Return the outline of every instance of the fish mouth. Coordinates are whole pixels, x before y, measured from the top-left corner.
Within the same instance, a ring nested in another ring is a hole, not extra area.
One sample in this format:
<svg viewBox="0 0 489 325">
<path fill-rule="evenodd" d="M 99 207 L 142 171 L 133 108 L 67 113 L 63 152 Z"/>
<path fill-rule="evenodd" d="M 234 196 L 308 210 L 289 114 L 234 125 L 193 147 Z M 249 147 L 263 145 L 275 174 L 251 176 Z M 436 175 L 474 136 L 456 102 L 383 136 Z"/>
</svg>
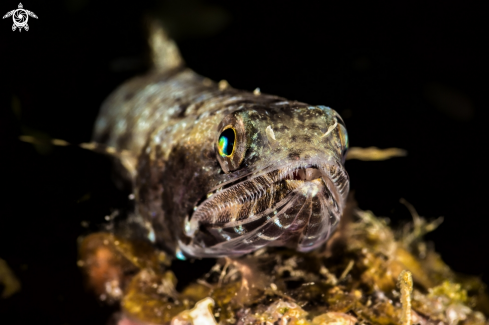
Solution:
<svg viewBox="0 0 489 325">
<path fill-rule="evenodd" d="M 185 233 L 188 242 L 179 241 L 179 246 L 184 253 L 196 257 L 214 257 L 245 254 L 265 246 L 287 246 L 300 251 L 309 251 L 321 245 L 330 235 L 340 220 L 349 186 L 348 176 L 342 164 L 336 161 L 310 162 L 295 162 L 279 168 L 272 166 L 260 172 L 236 179 L 213 189 L 204 201 L 196 207 L 194 213 L 185 221 Z"/>
</svg>

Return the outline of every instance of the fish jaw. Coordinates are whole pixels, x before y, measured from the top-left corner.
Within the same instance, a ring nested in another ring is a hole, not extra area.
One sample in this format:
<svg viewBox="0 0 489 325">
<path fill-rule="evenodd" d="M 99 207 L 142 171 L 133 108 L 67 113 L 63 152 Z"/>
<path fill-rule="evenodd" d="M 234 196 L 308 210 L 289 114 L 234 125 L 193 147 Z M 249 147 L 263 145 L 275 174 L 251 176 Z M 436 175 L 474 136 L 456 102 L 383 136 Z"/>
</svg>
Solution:
<svg viewBox="0 0 489 325">
<path fill-rule="evenodd" d="M 323 244 L 335 229 L 341 217 L 349 187 L 349 178 L 341 162 L 331 159 L 310 159 L 306 161 L 296 161 L 279 168 L 273 166 L 224 188 L 219 188 L 212 192 L 208 196 L 185 221 L 185 237 L 179 241 L 179 247 L 186 255 L 196 257 L 214 257 L 246 254 L 266 246 L 287 246 L 303 252 L 309 251 Z"/>
</svg>

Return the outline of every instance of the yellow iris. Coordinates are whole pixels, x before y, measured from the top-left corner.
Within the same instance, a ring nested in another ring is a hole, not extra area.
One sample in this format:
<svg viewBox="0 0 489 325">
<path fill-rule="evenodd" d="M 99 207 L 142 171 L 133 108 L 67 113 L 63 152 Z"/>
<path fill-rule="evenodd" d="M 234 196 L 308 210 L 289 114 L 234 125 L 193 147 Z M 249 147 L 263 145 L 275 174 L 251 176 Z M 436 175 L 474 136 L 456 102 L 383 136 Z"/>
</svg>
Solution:
<svg viewBox="0 0 489 325">
<path fill-rule="evenodd" d="M 229 157 L 233 155 L 235 147 L 236 135 L 236 131 L 231 127 L 230 127 L 223 130 L 219 138 L 218 145 L 219 154 L 223 157 Z"/>
</svg>

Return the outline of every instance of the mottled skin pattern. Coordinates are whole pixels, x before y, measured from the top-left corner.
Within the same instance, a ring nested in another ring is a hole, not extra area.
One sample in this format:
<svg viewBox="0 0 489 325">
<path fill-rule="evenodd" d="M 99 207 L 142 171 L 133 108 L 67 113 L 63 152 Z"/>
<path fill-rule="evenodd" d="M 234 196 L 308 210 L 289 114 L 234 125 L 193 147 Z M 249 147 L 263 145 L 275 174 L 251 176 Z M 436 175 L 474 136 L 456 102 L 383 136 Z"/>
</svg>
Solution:
<svg viewBox="0 0 489 325">
<path fill-rule="evenodd" d="M 133 172 L 136 213 L 144 220 L 150 238 L 159 246 L 173 253 L 181 251 L 187 256 L 211 257 L 243 254 L 267 245 L 289 246 L 301 251 L 307 251 L 319 246 L 328 238 L 340 219 L 349 187 L 349 180 L 343 164 L 347 141 L 346 129 L 336 111 L 323 106 L 312 106 L 275 96 L 254 93 L 223 87 L 184 68 L 177 68 L 170 71 L 150 73 L 127 82 L 112 94 L 104 105 L 95 127 L 94 140 L 133 155 L 137 164 Z M 231 158 L 218 155 L 217 144 L 222 128 L 230 125 L 237 130 L 237 141 L 234 154 Z"/>
</svg>

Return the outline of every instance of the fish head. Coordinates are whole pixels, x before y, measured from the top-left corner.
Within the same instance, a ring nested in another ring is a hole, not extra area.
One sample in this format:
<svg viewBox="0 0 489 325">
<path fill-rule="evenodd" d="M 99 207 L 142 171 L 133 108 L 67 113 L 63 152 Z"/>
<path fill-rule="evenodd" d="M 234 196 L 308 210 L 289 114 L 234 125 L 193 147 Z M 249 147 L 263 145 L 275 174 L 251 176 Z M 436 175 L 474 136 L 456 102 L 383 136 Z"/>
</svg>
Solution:
<svg viewBox="0 0 489 325">
<path fill-rule="evenodd" d="M 323 244 L 335 229 L 341 217 L 349 189 L 349 178 L 344 166 L 345 153 L 348 147 L 348 137 L 345 125 L 338 113 L 326 106 L 310 106 L 302 103 L 278 102 L 273 105 L 248 107 L 234 111 L 224 116 L 215 130 L 213 137 L 215 155 L 222 173 L 208 183 L 212 185 L 206 196 L 194 209 L 193 213 L 186 218 L 184 228 L 185 240 L 179 240 L 179 247 L 185 254 L 198 257 L 213 257 L 245 254 L 266 246 L 286 246 L 305 253 Z"/>
</svg>

